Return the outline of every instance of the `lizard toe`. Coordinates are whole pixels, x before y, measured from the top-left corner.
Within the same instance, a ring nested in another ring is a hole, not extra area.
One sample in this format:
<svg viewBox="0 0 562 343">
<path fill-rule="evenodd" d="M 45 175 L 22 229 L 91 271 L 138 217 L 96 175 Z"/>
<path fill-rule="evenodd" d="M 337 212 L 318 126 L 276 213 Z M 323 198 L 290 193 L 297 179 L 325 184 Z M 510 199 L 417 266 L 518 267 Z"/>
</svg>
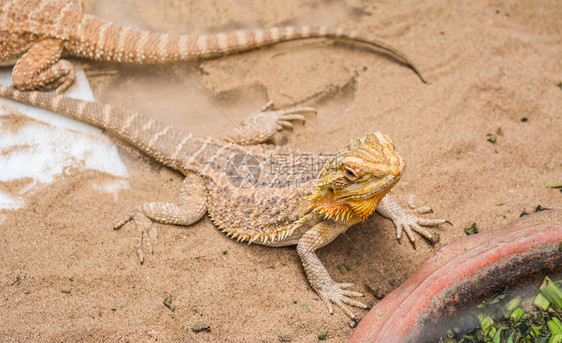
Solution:
<svg viewBox="0 0 562 343">
<path fill-rule="evenodd" d="M 369 307 L 361 302 L 352 298 L 365 296 L 361 293 L 345 289 L 354 286 L 350 283 L 336 283 L 334 282 L 319 292 L 320 297 L 325 301 L 331 314 L 333 313 L 332 303 L 337 305 L 345 314 L 353 320 L 357 319 L 356 318 L 355 314 L 350 310 L 348 305 L 365 309 Z"/>
</svg>

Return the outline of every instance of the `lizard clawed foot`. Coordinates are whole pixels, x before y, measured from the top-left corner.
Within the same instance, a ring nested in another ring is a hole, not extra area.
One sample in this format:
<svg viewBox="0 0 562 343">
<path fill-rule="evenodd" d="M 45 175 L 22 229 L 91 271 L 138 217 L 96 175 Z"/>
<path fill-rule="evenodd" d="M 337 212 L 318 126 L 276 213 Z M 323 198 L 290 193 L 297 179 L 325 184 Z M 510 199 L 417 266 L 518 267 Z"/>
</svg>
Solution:
<svg viewBox="0 0 562 343">
<path fill-rule="evenodd" d="M 150 202 L 137 207 L 129 216 L 114 226 L 114 230 L 118 230 L 130 221 L 133 221 L 137 232 L 135 238 L 134 247 L 141 264 L 144 264 L 145 256 L 142 249 L 143 239 L 150 254 L 153 254 L 153 244 L 156 244 L 157 238 L 157 232 L 154 227 L 153 222 L 165 224 L 184 225 L 190 225 L 202 218 L 207 211 L 205 191 L 201 177 L 195 174 L 191 173 L 185 177 L 180 190 L 179 204 L 164 202 Z"/>
<path fill-rule="evenodd" d="M 316 114 L 316 109 L 309 107 L 294 107 L 283 109 L 273 110 L 272 102 L 269 102 L 259 110 L 250 116 L 244 119 L 241 126 L 230 131 L 225 138 L 228 141 L 240 144 L 246 145 L 262 143 L 269 139 L 278 131 L 285 129 L 291 129 L 294 127 L 292 122 L 298 120 L 304 123 L 306 120 L 304 114 L 311 113 Z"/>
<path fill-rule="evenodd" d="M 432 227 L 437 226 L 444 223 L 448 223 L 452 225 L 449 221 L 442 219 L 424 219 L 416 216 L 412 214 L 405 214 L 395 219 L 395 222 L 397 238 L 400 242 L 402 235 L 403 230 L 408 237 L 415 249 L 415 237 L 413 231 L 419 234 L 428 240 L 433 244 L 439 242 L 440 238 L 438 234 L 433 234 L 423 227 Z"/>
<path fill-rule="evenodd" d="M 332 281 L 329 285 L 319 290 L 318 293 L 320 297 L 326 304 L 329 310 L 330 314 L 333 314 L 333 303 L 343 310 L 346 315 L 350 317 L 354 321 L 356 321 L 356 315 L 350 310 L 346 304 L 364 309 L 368 309 L 370 307 L 363 303 L 352 298 L 353 297 L 365 297 L 362 293 L 348 290 L 346 290 L 354 285 L 351 283 L 337 283 Z"/>
<path fill-rule="evenodd" d="M 114 226 L 114 230 L 118 230 L 130 221 L 134 222 L 137 232 L 135 239 L 134 247 L 138 257 L 140 264 L 144 264 L 145 256 L 142 247 L 143 240 L 145 240 L 149 253 L 153 255 L 153 247 L 152 243 L 156 244 L 157 240 L 157 233 L 156 229 L 152 226 L 152 220 L 142 213 L 142 211 L 138 208 L 133 211 L 133 213 Z"/>
<path fill-rule="evenodd" d="M 273 109 L 273 102 L 270 101 L 252 115 L 244 120 L 244 125 L 253 125 L 253 123 L 261 121 L 271 121 L 277 124 L 276 129 L 280 131 L 286 128 L 288 129 L 292 129 L 293 125 L 291 121 L 298 120 L 303 122 L 304 125 L 306 119 L 304 114 L 309 113 L 317 114 L 317 110 L 311 107 L 293 107 L 276 110 Z"/>
<path fill-rule="evenodd" d="M 398 204 L 394 198 L 389 195 L 387 195 L 380 203 L 376 210 L 386 217 L 392 220 L 396 228 L 396 236 L 399 242 L 402 236 L 402 232 L 405 231 L 414 248 L 416 247 L 415 242 L 415 237 L 414 232 L 419 234 L 434 244 L 439 241 L 439 235 L 430 233 L 425 227 L 433 227 L 444 223 L 448 223 L 452 225 L 452 223 L 447 220 L 441 219 L 425 219 L 410 213 L 408 213 Z M 433 212 L 430 208 L 422 207 L 418 208 L 418 212 L 426 213 Z M 411 195 L 409 202 L 408 202 L 411 209 L 416 209 L 416 207 L 413 203 L 413 198 Z"/>
</svg>

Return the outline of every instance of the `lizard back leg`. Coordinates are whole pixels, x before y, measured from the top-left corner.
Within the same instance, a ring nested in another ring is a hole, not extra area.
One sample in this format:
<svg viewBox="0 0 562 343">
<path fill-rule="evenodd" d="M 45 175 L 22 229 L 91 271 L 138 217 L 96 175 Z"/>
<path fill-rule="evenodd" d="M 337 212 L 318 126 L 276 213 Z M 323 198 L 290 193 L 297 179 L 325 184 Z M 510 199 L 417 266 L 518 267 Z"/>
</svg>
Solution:
<svg viewBox="0 0 562 343">
<path fill-rule="evenodd" d="M 188 174 L 182 184 L 178 204 L 166 202 L 154 202 L 146 203 L 136 208 L 133 213 L 116 225 L 113 229 L 118 230 L 128 222 L 133 221 L 137 231 L 134 244 L 137 255 L 141 264 L 144 262 L 144 254 L 142 250 L 142 243 L 145 238 L 149 253 L 153 253 L 152 244 L 156 242 L 157 234 L 152 224 L 154 221 L 165 224 L 184 225 L 190 225 L 200 220 L 207 211 L 206 200 L 206 194 L 203 182 L 200 176 L 193 174 Z"/>
<path fill-rule="evenodd" d="M 0 66 L 14 66 L 17 62 L 30 48 L 37 40 L 37 36 L 33 34 L 29 33 L 26 34 L 12 33 L 5 31 L 0 30 Z"/>
<path fill-rule="evenodd" d="M 12 75 L 14 86 L 20 90 L 40 89 L 47 90 L 56 89 L 57 93 L 62 92 L 71 85 L 75 77 L 73 67 L 69 61 L 61 59 L 62 54 L 64 49 L 62 40 L 47 38 L 37 42 L 18 60 L 13 69 Z"/>
<path fill-rule="evenodd" d="M 293 126 L 291 121 L 298 120 L 305 122 L 305 118 L 303 114 L 308 113 L 312 113 L 316 114 L 316 110 L 309 107 L 294 107 L 277 110 L 272 110 L 272 103 L 269 102 L 259 110 L 245 119 L 242 123 L 241 127 L 232 130 L 224 136 L 227 141 L 243 145 L 251 145 L 265 142 L 271 138 L 276 132 L 287 128 L 292 129 Z"/>
</svg>

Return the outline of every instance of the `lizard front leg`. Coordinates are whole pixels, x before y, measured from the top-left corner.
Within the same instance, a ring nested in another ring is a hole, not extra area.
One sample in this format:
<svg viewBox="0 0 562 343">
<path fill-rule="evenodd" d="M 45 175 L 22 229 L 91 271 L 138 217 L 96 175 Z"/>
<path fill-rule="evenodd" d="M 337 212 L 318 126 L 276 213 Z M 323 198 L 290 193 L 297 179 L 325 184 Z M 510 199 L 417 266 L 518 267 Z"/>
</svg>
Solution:
<svg viewBox="0 0 562 343">
<path fill-rule="evenodd" d="M 355 321 L 355 315 L 345 304 L 367 309 L 369 307 L 351 297 L 363 297 L 362 293 L 346 290 L 354 285 L 351 283 L 338 283 L 333 280 L 324 266 L 315 253 L 315 250 L 326 245 L 336 238 L 341 233 L 345 232 L 349 225 L 330 220 L 326 220 L 315 225 L 300 238 L 297 245 L 297 252 L 301 260 L 309 282 L 311 286 L 319 295 L 322 300 L 327 304 L 330 314 L 333 314 L 332 302 L 342 309 L 351 319 Z"/>
<path fill-rule="evenodd" d="M 271 138 L 276 132 L 286 128 L 292 129 L 293 125 L 291 121 L 296 120 L 305 121 L 304 113 L 312 113 L 316 114 L 316 110 L 309 107 L 294 107 L 277 110 L 273 110 L 272 102 L 268 102 L 265 106 L 250 116 L 244 119 L 241 127 L 232 130 L 224 136 L 227 141 L 243 145 L 251 145 L 265 142 Z"/>
<path fill-rule="evenodd" d="M 63 48 L 63 42 L 57 39 L 48 38 L 37 42 L 18 60 L 13 69 L 12 76 L 14 85 L 18 90 L 44 89 L 48 90 L 56 88 L 57 93 L 63 91 L 71 85 L 75 78 L 73 66 L 69 61 L 61 59 Z"/>
<path fill-rule="evenodd" d="M 426 238 L 433 244 L 439 241 L 439 235 L 433 235 L 422 226 L 436 226 L 445 223 L 450 223 L 449 221 L 442 219 L 425 219 L 406 212 L 398 203 L 394 198 L 389 195 L 386 195 L 376 208 L 376 211 L 383 216 L 392 220 L 396 228 L 397 238 L 399 241 L 402 235 L 402 231 L 405 231 L 414 248 L 415 246 L 415 238 L 413 232 L 416 232 Z"/>
<path fill-rule="evenodd" d="M 144 262 L 144 254 L 142 250 L 142 246 L 143 238 L 146 237 L 146 244 L 151 255 L 153 251 L 151 243 L 156 241 L 157 235 L 152 223 L 154 221 L 165 224 L 186 225 L 190 225 L 201 219 L 206 212 L 206 193 L 204 188 L 203 181 L 200 176 L 193 174 L 188 174 L 184 180 L 180 189 L 179 204 L 163 202 L 157 202 L 145 203 L 134 210 L 132 214 L 117 224 L 113 229 L 118 230 L 128 222 L 132 220 L 137 230 L 137 234 L 135 240 L 135 249 L 141 264 Z"/>
</svg>

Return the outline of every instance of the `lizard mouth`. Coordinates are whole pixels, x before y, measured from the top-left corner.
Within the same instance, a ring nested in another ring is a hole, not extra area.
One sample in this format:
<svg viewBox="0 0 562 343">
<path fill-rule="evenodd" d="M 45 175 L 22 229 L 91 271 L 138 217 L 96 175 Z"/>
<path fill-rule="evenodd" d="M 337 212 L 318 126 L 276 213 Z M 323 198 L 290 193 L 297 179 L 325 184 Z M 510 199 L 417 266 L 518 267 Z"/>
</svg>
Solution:
<svg viewBox="0 0 562 343">
<path fill-rule="evenodd" d="M 375 185 L 375 188 L 364 193 L 358 194 L 354 194 L 346 195 L 339 198 L 342 200 L 350 199 L 355 200 L 363 200 L 371 198 L 381 194 L 381 193 L 385 193 L 393 186 L 398 182 L 399 178 L 392 176 L 387 179 L 384 183 Z"/>
<path fill-rule="evenodd" d="M 399 180 L 405 171 L 406 165 L 404 159 L 400 158 L 399 172 L 394 174 L 387 175 L 383 183 L 377 182 L 374 186 L 374 188 L 364 193 L 357 194 L 353 194 L 345 195 L 339 198 L 341 200 L 351 199 L 354 200 L 365 200 L 374 197 L 383 193 L 387 193 L 389 189 L 393 187 Z"/>
</svg>

